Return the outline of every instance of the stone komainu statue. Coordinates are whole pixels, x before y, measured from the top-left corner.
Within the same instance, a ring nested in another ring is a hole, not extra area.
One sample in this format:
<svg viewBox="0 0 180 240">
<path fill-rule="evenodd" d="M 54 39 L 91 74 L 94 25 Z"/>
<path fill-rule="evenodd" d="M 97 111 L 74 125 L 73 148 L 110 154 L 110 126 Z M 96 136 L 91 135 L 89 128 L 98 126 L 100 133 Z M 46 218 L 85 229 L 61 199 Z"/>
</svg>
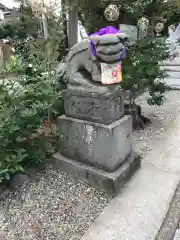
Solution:
<svg viewBox="0 0 180 240">
<path fill-rule="evenodd" d="M 66 62 L 66 71 L 68 78 L 68 89 L 86 90 L 90 91 L 100 91 L 100 89 L 106 88 L 101 82 L 101 62 L 110 63 L 115 63 L 120 61 L 123 56 L 125 49 L 124 44 L 127 40 L 127 36 L 121 32 L 116 34 L 107 34 L 99 36 L 100 35 L 93 35 L 89 38 L 75 44 L 70 50 L 67 57 Z M 60 73 L 62 69 L 60 67 L 57 73 Z"/>
</svg>

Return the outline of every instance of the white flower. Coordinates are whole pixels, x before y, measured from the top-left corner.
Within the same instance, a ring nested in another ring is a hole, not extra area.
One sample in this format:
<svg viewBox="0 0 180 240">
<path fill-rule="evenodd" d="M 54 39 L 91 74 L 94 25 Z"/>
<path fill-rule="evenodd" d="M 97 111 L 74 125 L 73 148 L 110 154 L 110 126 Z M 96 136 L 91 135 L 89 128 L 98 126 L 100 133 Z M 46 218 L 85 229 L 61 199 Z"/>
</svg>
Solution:
<svg viewBox="0 0 180 240">
<path fill-rule="evenodd" d="M 154 80 L 155 85 L 156 84 L 160 84 L 165 82 L 163 81 L 165 80 L 161 79 L 158 78 Z"/>
<path fill-rule="evenodd" d="M 32 64 L 27 65 L 30 67 L 32 67 Z"/>
<path fill-rule="evenodd" d="M 15 52 L 15 49 L 13 47 L 11 48 L 12 52 Z"/>
<path fill-rule="evenodd" d="M 34 69 L 35 73 L 37 71 L 35 67 Z"/>
<path fill-rule="evenodd" d="M 133 66 L 137 66 L 135 65 L 139 64 L 139 60 L 133 62 Z"/>
</svg>

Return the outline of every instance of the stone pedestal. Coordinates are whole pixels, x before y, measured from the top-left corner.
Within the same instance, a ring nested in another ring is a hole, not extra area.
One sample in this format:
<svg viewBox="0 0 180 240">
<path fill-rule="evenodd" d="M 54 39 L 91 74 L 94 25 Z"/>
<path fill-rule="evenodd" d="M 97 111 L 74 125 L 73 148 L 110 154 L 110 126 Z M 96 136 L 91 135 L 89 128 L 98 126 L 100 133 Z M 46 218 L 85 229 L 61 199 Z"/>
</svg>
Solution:
<svg viewBox="0 0 180 240">
<path fill-rule="evenodd" d="M 94 93 L 70 90 L 72 91 L 67 92 L 65 98 L 65 114 L 59 118 L 60 152 L 54 155 L 54 162 L 57 167 L 65 171 L 78 175 L 78 178 L 82 179 L 96 187 L 101 187 L 107 192 L 113 195 L 117 194 L 119 189 L 122 185 L 140 165 L 140 160 L 134 156 L 132 149 L 131 137 L 132 129 L 132 120 L 130 116 L 124 116 L 124 102 L 121 91 L 117 91 L 109 93 Z"/>
<path fill-rule="evenodd" d="M 69 173 L 72 176 L 78 179 L 83 181 L 88 184 L 98 189 L 104 190 L 106 193 L 112 196 L 116 196 L 127 181 L 130 179 L 134 172 L 139 169 L 141 160 L 139 156 L 132 152 L 130 156 L 122 163 L 122 165 L 113 172 L 109 172 L 105 171 L 100 168 L 94 167 L 90 165 L 68 158 L 64 156 L 60 153 L 56 153 L 53 157 L 53 167 L 56 169 L 60 169 L 61 171 Z"/>
<path fill-rule="evenodd" d="M 59 118 L 60 138 L 60 152 L 65 156 L 72 159 L 94 166 L 98 167 L 107 171 L 111 172 L 115 171 L 126 158 L 131 154 L 132 150 L 131 138 L 130 135 L 132 131 L 132 120 L 130 116 L 126 116 L 115 122 L 109 125 L 107 125 L 81 120 L 65 117 L 67 116 L 62 116 Z"/>
<path fill-rule="evenodd" d="M 122 92 L 120 89 L 112 92 L 102 93 L 81 91 L 71 90 L 66 91 L 65 96 L 65 114 L 66 116 L 78 119 L 90 121 L 105 124 L 109 124 L 123 117 L 124 113 L 124 101 L 122 96 Z"/>
</svg>

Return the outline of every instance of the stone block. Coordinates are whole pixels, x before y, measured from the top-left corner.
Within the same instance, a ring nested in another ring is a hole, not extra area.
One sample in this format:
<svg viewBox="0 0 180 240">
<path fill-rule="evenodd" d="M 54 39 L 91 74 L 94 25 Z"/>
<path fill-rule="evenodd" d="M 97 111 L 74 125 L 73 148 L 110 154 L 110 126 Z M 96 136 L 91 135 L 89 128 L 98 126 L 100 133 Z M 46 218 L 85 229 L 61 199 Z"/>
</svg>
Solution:
<svg viewBox="0 0 180 240">
<path fill-rule="evenodd" d="M 159 65 L 168 66 L 180 66 L 180 62 L 179 58 L 175 58 L 177 59 L 172 60 L 174 61 L 170 60 L 162 61 L 164 62 L 159 64 Z"/>
<path fill-rule="evenodd" d="M 96 166 L 110 172 L 112 172 L 116 170 L 132 152 L 131 134 L 132 132 L 132 118 L 129 116 L 125 116 L 119 120 L 109 125 L 75 119 L 64 116 L 60 116 L 59 121 L 60 147 L 60 152 L 65 156 L 83 163 L 86 163 L 90 165 Z"/>
<path fill-rule="evenodd" d="M 118 169 L 117 169 L 112 173 L 107 172 L 101 169 L 91 166 L 88 165 L 69 158 L 64 157 L 64 156 L 59 153 L 54 154 L 52 164 L 53 168 L 60 170 L 60 171 L 70 173 L 72 176 L 84 181 L 85 182 L 96 188 L 102 189 L 103 190 L 110 195 L 115 196 L 117 195 L 126 182 L 140 166 L 140 157 L 135 155 L 133 151 L 132 154 L 120 165 Z"/>
<path fill-rule="evenodd" d="M 29 181 L 29 177 L 26 175 L 22 173 L 22 174 L 20 173 L 18 173 L 14 175 L 10 181 L 9 184 L 12 188 L 20 187 L 21 186 L 27 182 Z"/>
<path fill-rule="evenodd" d="M 176 72 L 180 72 L 180 65 L 178 66 L 174 65 L 176 66 L 172 65 L 167 66 L 169 65 L 166 66 L 165 64 L 164 66 L 160 66 L 160 69 L 163 70 Z"/>
<path fill-rule="evenodd" d="M 173 240 L 180 240 L 180 229 L 177 229 L 174 237 Z"/>
<path fill-rule="evenodd" d="M 111 92 L 102 93 L 96 92 L 92 92 L 72 90 L 67 90 L 65 94 L 65 114 L 66 116 L 79 119 L 89 121 L 105 124 L 110 124 L 124 116 L 124 103 L 123 99 L 122 92 L 119 88 L 118 90 Z"/>
<path fill-rule="evenodd" d="M 0 183 L 0 201 L 7 197 L 10 193 L 10 189 L 8 185 L 6 184 Z"/>
<path fill-rule="evenodd" d="M 179 79 L 180 77 L 180 71 L 169 71 L 165 73 L 168 75 L 168 78 L 177 79 Z"/>
<path fill-rule="evenodd" d="M 175 79 L 166 77 L 164 80 L 165 84 L 171 88 L 169 89 L 175 89 L 173 90 L 180 89 L 180 79 Z"/>
</svg>

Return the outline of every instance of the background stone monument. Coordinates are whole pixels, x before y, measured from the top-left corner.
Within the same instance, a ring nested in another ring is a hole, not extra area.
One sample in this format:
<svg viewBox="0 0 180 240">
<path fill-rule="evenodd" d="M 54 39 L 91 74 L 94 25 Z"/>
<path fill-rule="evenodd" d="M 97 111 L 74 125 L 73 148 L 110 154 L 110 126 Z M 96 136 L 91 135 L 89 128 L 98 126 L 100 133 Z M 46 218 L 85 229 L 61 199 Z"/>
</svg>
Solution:
<svg viewBox="0 0 180 240">
<path fill-rule="evenodd" d="M 122 32 L 128 35 L 128 42 L 133 43 L 137 41 L 137 26 L 124 24 L 120 24 L 119 27 Z"/>
<path fill-rule="evenodd" d="M 112 195 L 116 195 L 121 187 L 125 182 L 140 165 L 140 159 L 134 155 L 131 142 L 132 124 L 132 120 L 130 116 L 124 116 L 124 100 L 122 92 L 118 84 L 106 85 L 102 85 L 101 62 L 112 63 L 119 62 L 119 60 L 124 48 L 123 44 L 126 40 L 126 36 L 120 33 L 118 34 L 107 34 L 103 36 L 92 36 L 93 46 L 97 56 L 92 55 L 90 40 L 85 39 L 75 45 L 69 52 L 67 59 L 67 72 L 69 79 L 68 87 L 65 96 L 65 114 L 59 118 L 59 131 L 60 147 L 59 152 L 54 155 L 55 164 L 61 171 L 65 171 L 75 175 L 79 178 L 92 185 L 103 189 L 108 193 Z"/>
<path fill-rule="evenodd" d="M 164 69 L 165 69 L 167 73 L 167 77 L 164 80 L 167 85 L 172 89 L 180 89 L 180 24 L 176 27 L 172 25 L 168 28 L 169 31 L 169 35 L 167 39 L 167 42 L 170 46 L 170 54 L 172 57 L 172 58 L 166 61 L 160 63 L 160 66 Z"/>
</svg>

